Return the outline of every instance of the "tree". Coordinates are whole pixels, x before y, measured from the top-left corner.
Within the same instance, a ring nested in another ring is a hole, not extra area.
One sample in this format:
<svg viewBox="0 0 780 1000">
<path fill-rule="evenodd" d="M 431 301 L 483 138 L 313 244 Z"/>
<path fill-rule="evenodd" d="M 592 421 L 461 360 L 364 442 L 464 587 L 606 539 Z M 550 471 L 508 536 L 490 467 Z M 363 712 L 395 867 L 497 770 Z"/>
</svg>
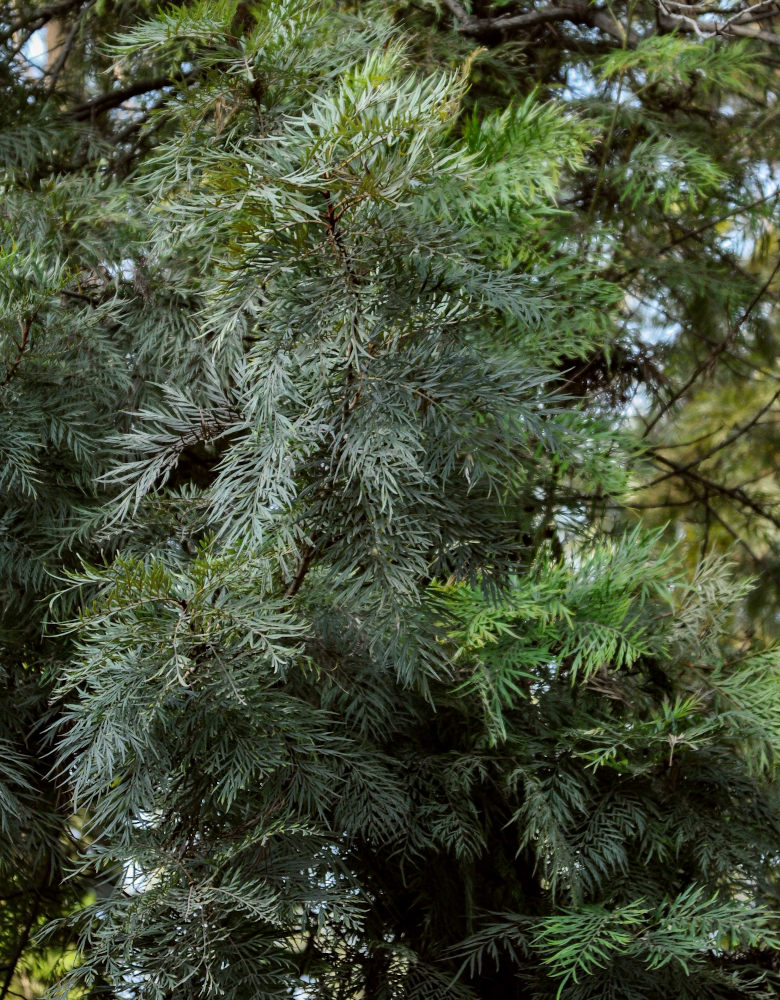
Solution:
<svg viewBox="0 0 780 1000">
<path fill-rule="evenodd" d="M 603 276 L 621 286 L 620 337 L 569 369 L 571 382 L 586 392 L 609 390 L 627 397 L 644 420 L 645 466 L 635 479 L 634 509 L 656 524 L 671 524 L 670 537 L 688 537 L 693 551 L 736 546 L 735 556 L 758 581 L 749 603 L 763 630 L 774 631 L 777 606 L 777 511 L 775 453 L 778 264 L 776 234 L 778 133 L 774 125 L 777 62 L 776 5 L 729 3 L 714 7 L 668 3 L 474 5 L 468 9 L 450 0 L 421 14 L 416 4 L 402 8 L 439 60 L 459 41 L 464 54 L 477 43 L 487 48 L 472 94 L 484 106 L 538 86 L 541 96 L 558 96 L 593 123 L 597 137 L 585 168 L 568 184 L 561 202 L 572 211 L 565 224 Z"/>
<path fill-rule="evenodd" d="M 624 314 L 642 242 L 711 208 L 727 166 L 688 144 L 623 134 L 622 105 L 605 142 L 599 116 L 549 98 L 544 72 L 508 72 L 507 51 L 448 55 L 438 8 L 408 18 L 406 35 L 378 8 L 290 2 L 253 6 L 224 2 L 175 5 L 154 16 L 145 5 L 9 5 L 4 11 L 2 382 L 4 645 L 2 928 L 2 995 L 35 993 L 34 975 L 78 996 L 618 998 L 772 996 L 776 987 L 778 803 L 772 768 L 779 739 L 778 650 L 749 636 L 742 601 L 748 588 L 714 557 L 689 570 L 685 556 L 632 522 L 624 502 L 659 445 L 644 450 L 626 428 L 623 396 L 655 370 Z M 730 102 L 754 99 L 745 64 L 754 49 L 651 35 L 642 43 L 589 7 L 577 23 L 610 36 L 610 53 L 586 34 L 581 46 L 610 79 L 635 80 L 659 53 L 689 73 L 690 101 L 729 66 Z M 642 276 L 678 288 L 681 315 L 694 297 L 690 275 L 703 259 L 714 287 L 719 266 L 705 250 Z M 38 72 L 25 63 L 36 32 L 56 21 L 58 49 Z M 645 208 L 635 233 L 618 209 L 628 200 Z"/>
</svg>

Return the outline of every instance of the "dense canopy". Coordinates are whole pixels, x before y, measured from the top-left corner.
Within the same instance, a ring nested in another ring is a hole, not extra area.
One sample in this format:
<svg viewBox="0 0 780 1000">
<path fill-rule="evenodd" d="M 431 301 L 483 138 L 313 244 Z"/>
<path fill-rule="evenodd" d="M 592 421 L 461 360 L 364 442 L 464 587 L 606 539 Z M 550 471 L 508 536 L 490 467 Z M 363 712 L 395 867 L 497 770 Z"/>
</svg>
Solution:
<svg viewBox="0 0 780 1000">
<path fill-rule="evenodd" d="M 0 3 L 0 997 L 17 996 L 359 1000 L 770 1000 L 780 986 L 780 804 L 775 774 L 780 741 L 778 386 L 777 114 L 780 6 L 768 3 L 374 3 L 288 1 L 149 3 L 63 0 Z"/>
</svg>

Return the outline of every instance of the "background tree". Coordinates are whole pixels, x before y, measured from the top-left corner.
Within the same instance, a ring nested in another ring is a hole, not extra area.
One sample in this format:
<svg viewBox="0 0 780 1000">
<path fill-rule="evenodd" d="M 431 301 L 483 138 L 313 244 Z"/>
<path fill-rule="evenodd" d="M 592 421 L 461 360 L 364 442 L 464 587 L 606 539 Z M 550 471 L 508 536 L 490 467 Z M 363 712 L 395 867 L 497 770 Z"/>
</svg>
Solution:
<svg viewBox="0 0 780 1000">
<path fill-rule="evenodd" d="M 465 52 L 480 44 L 486 53 L 477 60 L 470 100 L 483 109 L 537 87 L 540 96 L 554 96 L 594 124 L 598 132 L 585 168 L 570 182 L 560 203 L 571 210 L 564 221 L 571 243 L 623 292 L 618 339 L 567 369 L 574 392 L 607 391 L 633 401 L 628 412 L 642 417 L 646 465 L 638 473 L 633 508 L 657 524 L 671 524 L 670 535 L 693 541 L 692 551 L 732 547 L 757 582 L 750 605 L 762 628 L 773 631 L 777 602 L 777 512 L 775 452 L 778 264 L 776 230 L 778 188 L 776 176 L 778 132 L 775 121 L 778 46 L 777 5 L 640 3 L 462 5 L 448 1 L 440 5 L 402 7 L 401 18 L 423 34 L 428 59 L 448 61 L 453 44 Z"/>
<path fill-rule="evenodd" d="M 78 995 L 285 997 L 772 997 L 776 933 L 778 652 L 748 637 L 743 585 L 710 557 L 692 571 L 654 535 L 627 529 L 626 493 L 644 484 L 654 462 L 682 494 L 660 498 L 719 516 L 754 552 L 747 530 L 723 511 L 751 510 L 772 526 L 771 502 L 702 451 L 670 460 L 669 419 L 708 378 L 729 381 L 727 363 L 752 364 L 749 337 L 771 339 L 773 277 L 756 238 L 769 217 L 772 145 L 738 144 L 736 128 L 772 114 L 772 7 L 694 17 L 663 8 L 397 9 L 401 32 L 374 6 L 206 3 L 174 6 L 155 16 L 144 4 L 63 3 L 4 6 L 2 358 L 4 747 L 0 808 L 7 844 L 2 863 L 2 995 L 37 993 L 50 980 Z M 722 456 L 760 425 L 719 430 Z M 58 50 L 30 62 L 43 28 Z M 644 444 L 628 429 L 645 412 Z"/>
</svg>

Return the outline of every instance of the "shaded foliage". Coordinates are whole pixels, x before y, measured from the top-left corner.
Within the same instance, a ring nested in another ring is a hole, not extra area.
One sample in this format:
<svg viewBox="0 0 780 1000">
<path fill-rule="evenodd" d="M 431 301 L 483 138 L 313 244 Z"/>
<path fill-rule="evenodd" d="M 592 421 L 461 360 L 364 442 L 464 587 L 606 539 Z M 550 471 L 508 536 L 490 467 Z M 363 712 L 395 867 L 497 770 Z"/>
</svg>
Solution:
<svg viewBox="0 0 780 1000">
<path fill-rule="evenodd" d="M 736 127 L 768 116 L 774 37 L 746 36 L 741 12 L 702 40 L 683 16 L 634 4 L 622 12 L 570 5 L 562 13 L 333 5 L 197 3 L 166 7 L 64 3 L 3 6 L 0 291 L 3 643 L 0 790 L 0 993 L 123 996 L 547 998 L 771 997 L 776 989 L 778 650 L 744 618 L 749 587 L 702 544 L 697 558 L 632 523 L 654 463 L 688 497 L 725 521 L 722 503 L 773 524 L 771 499 L 704 466 L 759 426 L 716 433 L 717 452 L 672 457 L 666 428 L 704 378 L 731 378 L 725 361 L 771 327 L 770 280 L 741 260 L 729 221 L 750 200 L 744 234 L 756 256 L 771 200 L 762 186 L 773 154 L 735 143 Z M 713 323 L 704 360 L 692 348 L 704 315 Z M 52 49 L 36 70 L 30 47 L 45 28 Z"/>
</svg>

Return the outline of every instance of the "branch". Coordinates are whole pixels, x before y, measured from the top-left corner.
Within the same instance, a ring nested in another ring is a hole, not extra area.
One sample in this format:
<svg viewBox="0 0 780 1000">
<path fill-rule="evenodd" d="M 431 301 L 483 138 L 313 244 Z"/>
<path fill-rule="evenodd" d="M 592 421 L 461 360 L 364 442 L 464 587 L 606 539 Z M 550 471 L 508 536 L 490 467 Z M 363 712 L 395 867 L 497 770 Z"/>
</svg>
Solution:
<svg viewBox="0 0 780 1000">
<path fill-rule="evenodd" d="M 458 0 L 440 0 L 455 17 L 457 30 L 462 35 L 484 40 L 493 35 L 562 21 L 598 29 L 625 47 L 635 48 L 640 38 L 632 29 L 623 23 L 608 9 L 595 7 L 579 2 L 548 6 L 518 14 L 504 14 L 494 17 L 477 17 L 470 15 Z M 724 20 L 709 20 L 697 18 L 688 12 L 699 8 L 670 0 L 657 0 L 659 30 L 694 34 L 703 39 L 720 36 L 743 37 L 761 41 L 773 46 L 780 46 L 780 35 L 753 26 L 758 22 L 772 18 L 780 12 L 771 0 L 749 6 Z"/>
<path fill-rule="evenodd" d="M 45 875 L 37 887 L 33 888 L 34 897 L 32 906 L 27 919 L 21 930 L 17 945 L 9 963 L 0 992 L 0 1000 L 4 1000 L 7 995 L 11 992 L 10 987 L 14 977 L 18 964 L 21 959 L 28 944 L 41 908 L 41 893 L 45 885 Z"/>
<path fill-rule="evenodd" d="M 640 41 L 635 32 L 625 27 L 618 19 L 605 9 L 595 8 L 583 3 L 574 3 L 558 6 L 545 7 L 520 14 L 478 18 L 471 16 L 457 0 L 441 0 L 458 21 L 457 29 L 460 34 L 471 37 L 480 38 L 493 34 L 527 28 L 562 21 L 597 28 L 609 35 L 621 44 L 632 48 Z"/>
<path fill-rule="evenodd" d="M 88 0 L 87 4 L 78 14 L 74 20 L 60 52 L 51 67 L 43 74 L 49 76 L 48 95 L 52 94 L 56 87 L 59 77 L 63 70 L 76 40 L 85 13 L 95 4 L 97 0 Z"/>
<path fill-rule="evenodd" d="M 764 405 L 745 423 L 736 427 L 723 441 L 713 446 L 703 454 L 692 459 L 683 465 L 654 479 L 640 488 L 644 489 L 651 488 L 670 478 L 682 475 L 736 442 L 739 438 L 743 436 L 759 422 L 762 417 L 766 414 L 780 397 L 780 389 L 778 389 Z"/>
<path fill-rule="evenodd" d="M 473 18 L 457 0 L 443 0 L 444 3 L 460 23 L 461 27 L 457 30 L 462 31 L 464 25 L 469 24 L 477 19 Z"/>
<path fill-rule="evenodd" d="M 285 597 L 291 598 L 296 595 L 304 581 L 312 562 L 316 550 L 314 545 L 310 545 L 307 549 L 302 558 L 295 576 L 285 591 Z"/>
<path fill-rule="evenodd" d="M 758 198 L 748 203 L 737 205 L 728 212 L 712 220 L 702 224 L 692 229 L 685 229 L 681 235 L 671 240 L 656 252 L 659 257 L 675 247 L 688 240 L 694 238 L 728 220 L 771 200 L 776 199 L 780 196 L 780 186 L 769 193 Z M 624 272 L 623 276 L 627 276 L 641 269 L 642 264 L 636 264 L 631 269 Z"/>
<path fill-rule="evenodd" d="M 773 3 L 771 10 L 759 10 L 768 6 L 766 2 L 758 3 L 750 6 L 722 21 L 704 20 L 682 12 L 696 10 L 692 6 L 670 0 L 657 0 L 659 13 L 658 21 L 660 28 L 666 31 L 678 31 L 682 33 L 694 34 L 703 39 L 719 36 L 732 36 L 750 38 L 775 46 L 780 46 L 780 35 L 758 28 L 745 25 L 770 18 L 780 13 Z"/>
<path fill-rule="evenodd" d="M 17 354 L 13 361 L 8 365 L 5 377 L 0 382 L 0 387 L 4 387 L 12 380 L 27 349 L 29 342 L 30 331 L 33 323 L 37 315 L 38 309 L 26 319 L 22 327 L 20 343 L 17 346 Z"/>
<path fill-rule="evenodd" d="M 780 270 L 780 260 L 779 258 L 768 278 L 754 296 L 740 317 L 730 328 L 723 340 L 715 346 L 707 357 L 695 368 L 693 372 L 683 385 L 667 400 L 646 427 L 642 436 L 646 437 L 662 418 L 685 394 L 703 373 L 711 369 L 717 359 L 733 342 L 736 335 L 760 301 L 768 289 L 771 283 Z"/>
<path fill-rule="evenodd" d="M 133 85 L 105 94 L 79 105 L 70 112 L 70 116 L 77 121 L 89 120 L 117 107 L 129 99 L 159 90 L 188 83 L 198 75 L 201 70 L 192 70 L 177 77 L 161 76 L 139 81 Z"/>
<path fill-rule="evenodd" d="M 710 505 L 708 494 L 703 497 L 697 496 L 697 500 L 704 504 L 706 515 L 715 519 L 727 532 L 734 540 L 738 544 L 743 548 L 754 563 L 761 564 L 761 559 L 739 533 L 729 525 L 727 521 Z"/>
<path fill-rule="evenodd" d="M 670 469 L 677 475 L 684 479 L 687 478 L 697 483 L 716 495 L 720 495 L 729 499 L 734 503 L 751 511 L 772 524 L 775 528 L 780 528 L 780 519 L 754 500 L 740 487 L 729 487 L 710 479 L 693 469 L 672 461 L 652 449 L 651 454 L 656 461 Z"/>
</svg>

